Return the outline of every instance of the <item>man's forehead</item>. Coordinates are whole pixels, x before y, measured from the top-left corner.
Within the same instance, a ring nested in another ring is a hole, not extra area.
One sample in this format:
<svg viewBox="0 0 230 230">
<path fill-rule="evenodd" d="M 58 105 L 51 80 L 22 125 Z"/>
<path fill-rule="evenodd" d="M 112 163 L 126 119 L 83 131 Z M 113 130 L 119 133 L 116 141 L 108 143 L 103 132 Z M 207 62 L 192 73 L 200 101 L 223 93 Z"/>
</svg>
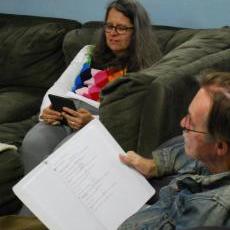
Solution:
<svg viewBox="0 0 230 230">
<path fill-rule="evenodd" d="M 198 115 L 202 116 L 203 117 L 207 117 L 208 114 L 212 105 L 212 100 L 210 95 L 207 90 L 206 90 L 203 88 L 201 88 L 197 93 L 193 99 L 189 107 L 189 112 L 191 116 L 192 117 Z"/>
</svg>

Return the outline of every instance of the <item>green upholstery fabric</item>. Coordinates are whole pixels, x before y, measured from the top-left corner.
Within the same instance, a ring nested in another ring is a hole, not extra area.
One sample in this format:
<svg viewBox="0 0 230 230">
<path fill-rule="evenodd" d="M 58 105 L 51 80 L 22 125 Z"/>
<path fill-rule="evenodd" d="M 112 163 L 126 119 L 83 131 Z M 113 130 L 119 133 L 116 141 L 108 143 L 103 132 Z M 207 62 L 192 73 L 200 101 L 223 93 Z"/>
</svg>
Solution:
<svg viewBox="0 0 230 230">
<path fill-rule="evenodd" d="M 12 145 L 16 145 L 17 147 L 21 147 L 20 146 L 24 137 L 28 130 L 38 122 L 38 118 L 35 114 L 34 116 L 28 118 L 20 121 L 14 122 L 8 122 L 0 125 L 0 139 L 2 143 L 10 144 Z"/>
<path fill-rule="evenodd" d="M 16 122 L 21 121 L 32 116 L 33 115 L 38 112 L 38 108 L 40 107 L 42 96 L 45 92 L 43 89 L 26 87 L 19 87 L 14 86 L 16 87 L 6 87 L 0 88 L 0 100 L 2 113 L 1 111 L 0 116 L 0 124 L 2 124 L 8 122 Z M 0 135 L 1 137 L 1 132 Z"/>
<path fill-rule="evenodd" d="M 0 51 L 1 54 L 0 59 L 0 85 L 10 86 L 46 87 L 47 89 L 57 78 L 61 74 L 65 67 L 62 50 L 62 43 L 66 30 L 61 25 L 54 23 L 48 23 L 28 27 L 26 26 L 17 27 L 13 26 L 5 26 L 0 29 Z"/>
<path fill-rule="evenodd" d="M 44 17 L 34 16 L 22 15 L 10 14 L 6 14 L 0 13 L 0 27 L 3 26 L 9 25 L 10 26 L 32 26 L 40 24 L 49 23 L 56 23 L 60 24 L 69 31 L 75 28 L 79 28 L 81 27 L 81 23 L 75 20 L 64 19 L 60 18 Z"/>
<path fill-rule="evenodd" d="M 2 215 L 16 213 L 14 212 L 18 211 L 21 206 L 21 204 L 18 199 L 17 199 L 13 193 L 12 189 L 11 189 L 14 184 L 22 177 L 23 173 L 23 168 L 22 163 L 21 163 L 19 154 L 14 150 L 8 150 L 6 151 L 0 152 L 0 208 L 0 216 Z"/>
<path fill-rule="evenodd" d="M 190 102 L 198 87 L 195 77 L 199 72 L 205 69 L 210 68 L 230 69 L 229 65 L 230 61 L 230 29 L 213 29 L 209 30 L 186 30 L 176 32 L 167 44 L 165 48 L 169 50 L 160 61 L 149 68 L 138 73 L 128 74 L 126 78 L 120 79 L 106 87 L 102 93 L 102 103 L 100 109 L 100 117 L 102 121 L 115 138 L 125 150 L 136 150 L 143 155 L 150 157 L 153 149 L 169 138 L 178 134 L 181 132 L 179 125 L 180 120 L 185 113 Z"/>
<path fill-rule="evenodd" d="M 64 39 L 63 46 L 63 50 L 65 55 L 65 59 L 67 64 L 68 65 L 75 56 L 80 50 L 83 46 L 90 44 L 95 44 L 99 36 L 101 28 L 103 24 L 102 22 L 95 21 L 93 21 L 83 24 L 83 26 L 79 29 L 73 30 L 68 33 L 67 34 Z"/>
<path fill-rule="evenodd" d="M 71 20 L 28 16 L 0 14 L 0 105 L 1 109 L 0 118 L 0 143 L 9 144 L 20 146 L 26 133 L 38 120 L 36 114 L 38 113 L 43 96 L 45 92 L 54 82 L 59 77 L 66 67 L 64 55 L 62 49 L 63 40 L 66 33 L 81 26 L 79 22 Z M 12 192 L 11 188 L 23 175 L 23 166 L 20 160 L 20 156 L 18 152 L 14 150 L 6 150 L 0 152 L 0 215 L 9 214 L 13 214 L 19 209 L 21 204 Z"/>
</svg>

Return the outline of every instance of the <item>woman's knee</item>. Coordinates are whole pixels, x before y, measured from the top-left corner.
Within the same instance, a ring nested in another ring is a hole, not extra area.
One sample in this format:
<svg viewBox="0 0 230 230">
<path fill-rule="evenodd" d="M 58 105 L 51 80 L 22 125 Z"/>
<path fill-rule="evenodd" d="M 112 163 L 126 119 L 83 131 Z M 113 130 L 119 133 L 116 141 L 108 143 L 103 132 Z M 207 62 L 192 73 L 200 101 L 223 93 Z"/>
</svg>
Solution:
<svg viewBox="0 0 230 230">
<path fill-rule="evenodd" d="M 22 146 L 22 151 L 27 151 L 31 152 L 32 150 L 36 152 L 36 150 L 40 151 L 44 151 L 48 152 L 54 149 L 59 142 L 66 137 L 67 134 L 62 126 L 55 126 L 47 125 L 41 122 L 40 122 L 31 129 L 26 135 L 23 141 Z"/>
<path fill-rule="evenodd" d="M 65 129 L 65 127 L 59 126 L 55 126 L 47 125 L 43 123 L 39 123 L 33 127 L 26 135 L 23 141 L 20 151 L 25 170 L 25 173 L 27 173 L 31 170 L 36 166 L 51 153 L 52 153 L 55 148 L 68 134 L 68 133 Z"/>
</svg>

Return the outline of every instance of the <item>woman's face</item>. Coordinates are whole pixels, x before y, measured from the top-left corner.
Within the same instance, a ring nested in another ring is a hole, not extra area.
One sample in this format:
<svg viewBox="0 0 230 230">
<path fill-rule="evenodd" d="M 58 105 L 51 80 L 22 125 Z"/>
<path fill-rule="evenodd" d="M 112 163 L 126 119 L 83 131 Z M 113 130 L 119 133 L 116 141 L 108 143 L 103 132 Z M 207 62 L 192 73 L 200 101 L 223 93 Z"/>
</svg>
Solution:
<svg viewBox="0 0 230 230">
<path fill-rule="evenodd" d="M 105 30 L 105 34 L 107 46 L 116 54 L 118 54 L 118 55 L 122 53 L 129 47 L 131 39 L 133 32 L 133 25 L 128 17 L 127 17 L 119 11 L 118 11 L 114 8 L 113 8 L 109 11 L 108 16 L 106 21 Z"/>
</svg>

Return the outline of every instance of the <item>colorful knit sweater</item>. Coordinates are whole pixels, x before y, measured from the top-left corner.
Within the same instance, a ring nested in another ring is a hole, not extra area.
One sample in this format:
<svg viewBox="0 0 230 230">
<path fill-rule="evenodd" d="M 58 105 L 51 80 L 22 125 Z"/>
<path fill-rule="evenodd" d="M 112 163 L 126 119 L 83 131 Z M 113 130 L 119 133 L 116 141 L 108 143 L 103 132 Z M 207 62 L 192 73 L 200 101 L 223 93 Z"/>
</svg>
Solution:
<svg viewBox="0 0 230 230">
<path fill-rule="evenodd" d="M 94 46 L 93 46 L 88 54 L 87 59 L 87 60 L 83 65 L 79 74 L 76 76 L 74 84 L 72 88 L 73 92 L 81 95 L 93 100 L 98 101 L 100 100 L 100 93 L 102 89 L 106 84 L 115 80 L 125 75 L 126 71 L 124 70 L 115 70 L 110 68 L 103 70 L 99 70 L 91 68 L 92 55 Z"/>
</svg>

